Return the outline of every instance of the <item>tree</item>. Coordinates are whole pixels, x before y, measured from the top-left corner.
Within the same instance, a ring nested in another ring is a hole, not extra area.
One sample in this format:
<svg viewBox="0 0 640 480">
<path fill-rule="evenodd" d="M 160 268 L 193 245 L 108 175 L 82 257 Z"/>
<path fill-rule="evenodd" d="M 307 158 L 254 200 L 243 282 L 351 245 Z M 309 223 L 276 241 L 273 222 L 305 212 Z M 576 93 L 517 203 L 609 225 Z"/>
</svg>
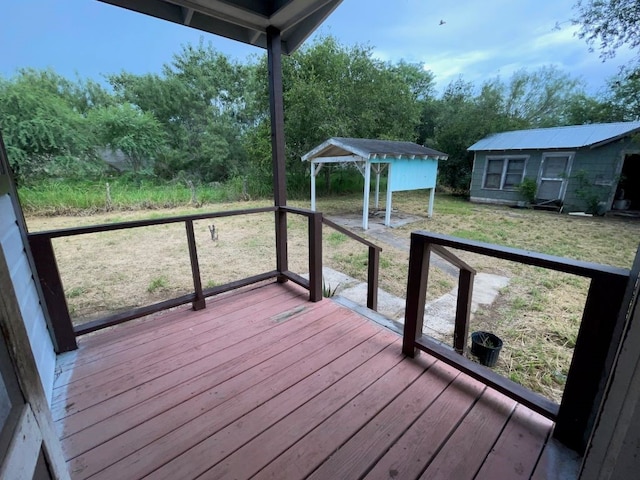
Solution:
<svg viewBox="0 0 640 480">
<path fill-rule="evenodd" d="M 521 70 L 514 73 L 506 86 L 504 111 L 512 119 L 522 122 L 524 128 L 556 126 L 563 123 L 564 107 L 571 97 L 581 91 L 581 82 L 553 66 L 544 66 L 534 71 Z"/>
<path fill-rule="evenodd" d="M 8 80 L 0 79 L 0 125 L 7 148 L 10 162 L 18 182 L 25 182 L 47 175 L 80 176 L 99 173 L 101 168 L 93 153 L 94 138 L 85 117 L 72 107 L 72 83 L 50 70 L 37 71 L 32 69 L 19 70 L 15 77 Z"/>
<path fill-rule="evenodd" d="M 640 68 L 627 67 L 621 69 L 617 76 L 610 79 L 608 83 L 609 89 L 609 93 L 607 99 L 611 108 L 619 121 L 636 121 L 640 119 Z"/>
<path fill-rule="evenodd" d="M 622 67 L 617 75 L 609 81 L 609 102 L 615 112 L 614 116 L 624 120 L 637 120 L 640 116 L 640 53 L 638 49 L 640 45 L 640 0 L 578 0 L 574 7 L 577 12 L 577 17 L 572 21 L 580 26 L 579 36 L 587 41 L 592 49 L 597 45 L 602 59 L 614 58 L 619 47 L 625 46 L 636 53 L 635 64 Z"/>
<path fill-rule="evenodd" d="M 240 172 L 246 161 L 246 154 L 242 139 L 245 131 L 253 123 L 247 112 L 246 83 L 249 67 L 230 62 L 226 56 L 218 52 L 210 45 L 201 43 L 197 46 L 186 45 L 173 58 L 171 63 L 164 66 L 162 75 L 150 74 L 138 76 L 126 73 L 109 76 L 109 80 L 121 101 L 134 105 L 142 112 L 150 114 L 161 124 L 166 134 L 166 148 L 159 152 L 155 164 L 155 170 L 161 177 L 170 179 L 179 176 L 206 182 L 227 180 Z"/>
<path fill-rule="evenodd" d="M 577 12 L 577 17 L 573 19 L 574 24 L 580 25 L 579 36 L 587 41 L 592 48 L 596 44 L 601 52 L 600 54 L 603 59 L 614 57 L 618 48 L 624 45 L 635 51 L 640 45 L 640 2 L 636 0 L 578 0 L 574 7 Z"/>
<path fill-rule="evenodd" d="M 517 72 L 506 82 L 496 78 L 484 82 L 479 89 L 471 83 L 460 78 L 450 83 L 439 100 L 429 106 L 430 112 L 436 116 L 433 122 L 433 132 L 434 146 L 449 155 L 449 160 L 441 163 L 439 181 L 456 191 L 463 193 L 469 190 L 473 161 L 473 156 L 466 148 L 489 134 L 512 130 L 563 125 L 567 120 L 567 105 L 571 105 L 573 99 L 584 95 L 579 82 L 553 67 L 543 67 L 532 72 L 522 70 Z M 429 131 L 423 131 L 422 135 L 428 136 Z"/>
<path fill-rule="evenodd" d="M 143 168 L 152 166 L 156 156 L 164 148 L 164 133 L 160 124 L 152 114 L 144 112 L 126 103 L 121 105 L 109 106 L 92 110 L 88 116 L 98 145 L 109 148 L 113 151 L 120 151 L 125 154 L 130 167 L 136 172 L 140 172 Z"/>
<path fill-rule="evenodd" d="M 300 157 L 318 144 L 333 136 L 403 140 L 415 141 L 420 117 L 420 104 L 416 99 L 425 97 L 433 90 L 431 74 L 414 65 L 403 62 L 397 65 L 386 63 L 373 58 L 372 48 L 364 46 L 346 46 L 339 44 L 335 38 L 327 36 L 301 48 L 291 56 L 283 58 L 283 70 L 288 188 L 295 193 L 305 191 L 308 187 L 308 165 L 302 163 Z M 267 98 L 266 83 L 262 83 L 261 93 L 256 97 L 261 106 L 256 110 L 267 111 Z M 252 154 L 252 162 L 266 165 L 271 150 L 263 150 L 260 155 Z M 257 78 L 266 78 L 266 62 L 264 57 L 256 70 Z M 330 188 L 331 170 L 328 166 L 323 169 L 325 173 L 325 185 Z M 268 145 L 265 140 L 252 135 L 252 141 L 261 145 Z M 263 135 L 268 134 L 268 128 L 261 127 L 258 131 Z M 263 117 L 261 123 L 269 121 Z M 255 152 L 256 148 L 248 147 Z"/>
</svg>

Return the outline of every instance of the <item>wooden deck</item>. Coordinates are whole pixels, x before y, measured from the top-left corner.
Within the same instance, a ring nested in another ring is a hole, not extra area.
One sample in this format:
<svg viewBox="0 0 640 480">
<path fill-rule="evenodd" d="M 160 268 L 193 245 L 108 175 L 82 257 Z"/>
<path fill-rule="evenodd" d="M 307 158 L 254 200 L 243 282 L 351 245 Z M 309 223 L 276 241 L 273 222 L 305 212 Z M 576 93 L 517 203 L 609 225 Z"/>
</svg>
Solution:
<svg viewBox="0 0 640 480">
<path fill-rule="evenodd" d="M 299 479 L 414 478 L 437 479 L 495 478 L 499 479 L 546 478 L 553 469 L 545 449 L 553 423 L 425 354 L 413 360 L 402 356 L 400 337 L 331 300 L 309 303 L 303 291 L 292 285 L 274 283 L 212 299 L 205 310 L 195 312 L 185 307 L 154 318 L 133 322 L 82 338 L 79 350 L 60 356 L 52 410 L 68 463 L 74 479 L 179 479 L 250 478 Z"/>
</svg>

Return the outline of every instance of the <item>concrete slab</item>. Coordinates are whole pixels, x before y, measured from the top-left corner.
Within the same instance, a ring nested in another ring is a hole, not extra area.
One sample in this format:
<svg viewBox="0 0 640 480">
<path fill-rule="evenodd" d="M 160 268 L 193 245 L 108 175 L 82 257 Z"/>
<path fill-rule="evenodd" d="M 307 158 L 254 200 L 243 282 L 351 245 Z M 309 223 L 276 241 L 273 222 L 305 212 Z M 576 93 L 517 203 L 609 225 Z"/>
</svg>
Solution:
<svg viewBox="0 0 640 480">
<path fill-rule="evenodd" d="M 441 297 L 425 305 L 424 326 L 423 332 L 430 336 L 450 345 L 452 343 L 455 324 L 455 316 L 457 296 L 457 287 Z M 355 304 L 366 307 L 367 293 L 367 287 L 365 283 L 324 266 L 323 273 L 325 285 L 333 291 L 335 288 L 335 294 L 347 299 Z M 507 286 L 510 278 L 486 273 L 479 273 L 475 276 L 472 305 L 472 314 L 482 307 L 490 306 L 499 294 L 501 289 Z M 390 319 L 396 324 L 403 325 L 406 300 L 380 289 L 378 293 L 378 313 Z M 309 275 L 304 275 L 306 279 Z"/>
</svg>

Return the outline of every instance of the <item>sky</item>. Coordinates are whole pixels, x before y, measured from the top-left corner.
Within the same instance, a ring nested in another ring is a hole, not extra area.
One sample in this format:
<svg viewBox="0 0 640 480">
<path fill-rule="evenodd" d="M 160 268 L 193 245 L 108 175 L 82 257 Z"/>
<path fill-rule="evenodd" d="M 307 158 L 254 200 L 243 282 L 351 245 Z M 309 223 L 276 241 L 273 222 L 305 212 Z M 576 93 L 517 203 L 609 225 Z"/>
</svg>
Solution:
<svg viewBox="0 0 640 480">
<path fill-rule="evenodd" d="M 333 35 L 344 45 L 369 45 L 378 59 L 394 62 L 402 60 L 419 63 L 435 74 L 436 86 L 440 90 L 459 77 L 477 84 L 497 76 L 506 80 L 519 69 L 533 70 L 545 65 L 554 65 L 568 73 L 583 80 L 588 92 L 594 94 L 604 88 L 606 80 L 632 59 L 630 51 L 621 50 L 616 57 L 603 63 L 597 52 L 590 52 L 587 43 L 576 36 L 577 27 L 571 24 L 573 0 L 365 0 L 345 0 L 307 42 L 321 35 Z M 135 13 L 94 0 L 23 0 L 8 2 L 3 7 L 3 21 L 0 30 L 0 76 L 9 77 L 22 67 L 50 68 L 69 78 L 81 77 L 104 81 L 104 75 L 126 71 L 137 74 L 158 73 L 184 43 L 210 42 L 219 51 L 239 61 L 263 54 L 265 50 L 235 42 L 210 34 Z"/>
</svg>

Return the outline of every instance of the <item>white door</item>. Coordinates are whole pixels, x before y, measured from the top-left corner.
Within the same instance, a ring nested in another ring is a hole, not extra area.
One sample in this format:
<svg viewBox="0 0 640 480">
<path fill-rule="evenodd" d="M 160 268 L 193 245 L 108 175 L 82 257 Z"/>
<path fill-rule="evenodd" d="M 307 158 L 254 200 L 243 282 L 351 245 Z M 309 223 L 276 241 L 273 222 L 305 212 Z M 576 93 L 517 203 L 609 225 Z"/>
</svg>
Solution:
<svg viewBox="0 0 640 480">
<path fill-rule="evenodd" d="M 542 161 L 540 174 L 536 199 L 544 201 L 563 200 L 568 180 L 573 154 L 562 153 L 564 154 L 544 154 Z"/>
</svg>

